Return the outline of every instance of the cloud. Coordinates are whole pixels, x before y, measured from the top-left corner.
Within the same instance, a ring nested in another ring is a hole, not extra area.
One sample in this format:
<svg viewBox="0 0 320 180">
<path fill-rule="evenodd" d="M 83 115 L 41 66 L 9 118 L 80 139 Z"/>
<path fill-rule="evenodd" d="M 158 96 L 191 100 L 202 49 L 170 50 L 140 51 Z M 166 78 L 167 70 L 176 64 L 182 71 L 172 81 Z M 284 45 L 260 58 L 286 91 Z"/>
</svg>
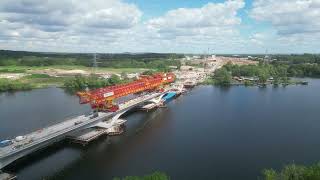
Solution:
<svg viewBox="0 0 320 180">
<path fill-rule="evenodd" d="M 255 45 L 262 46 L 264 45 L 264 41 L 266 40 L 266 35 L 262 33 L 254 33 L 254 34 L 250 36 L 249 41 Z"/>
<path fill-rule="evenodd" d="M 165 13 L 164 15 L 147 20 L 138 29 L 134 28 L 133 30 L 133 34 L 137 34 L 132 38 L 134 39 L 131 43 L 138 47 L 142 44 L 147 44 L 144 51 L 171 52 L 192 52 L 197 53 L 207 51 L 208 48 L 215 52 L 226 52 L 226 48 L 229 52 L 241 46 L 242 39 L 238 30 L 238 26 L 241 25 L 241 18 L 237 15 L 239 10 L 244 7 L 245 4 L 243 0 L 228 0 L 222 3 L 208 3 L 198 8 L 180 8 L 171 10 Z"/>
<path fill-rule="evenodd" d="M 143 14 L 137 6 L 120 0 L 92 0 L 88 1 L 78 0 L 51 1 L 37 0 L 16 0 L 14 4 L 11 0 L 0 0 L 0 41 L 5 42 L 0 48 L 43 51 L 66 51 L 81 52 L 85 51 L 110 52 L 137 51 L 144 52 L 148 51 L 165 52 L 201 51 L 209 46 L 214 49 L 221 50 L 224 48 L 232 49 L 239 46 L 242 41 L 237 28 L 241 23 L 241 18 L 237 16 L 238 11 L 244 7 L 244 0 L 228 0 L 222 3 L 209 3 L 197 8 L 180 8 L 169 11 L 162 16 L 153 18 L 142 22 L 141 18 Z"/>
<path fill-rule="evenodd" d="M 203 34 L 210 34 L 214 35 L 222 33 L 225 30 L 232 29 L 235 25 L 239 25 L 241 23 L 241 19 L 237 15 L 238 10 L 244 7 L 244 1 L 240 0 L 230 0 L 223 3 L 209 3 L 200 8 L 181 8 L 169 11 L 164 16 L 152 19 L 147 22 L 148 27 L 155 30 L 159 33 L 165 36 L 189 36 Z"/>
<path fill-rule="evenodd" d="M 0 41 L 5 41 L 6 45 L 2 45 L 0 48 L 43 51 L 82 51 L 90 49 L 93 51 L 101 45 L 105 46 L 114 42 L 126 34 L 140 22 L 142 13 L 136 5 L 124 2 L 121 0 L 92 0 L 88 1 L 78 0 L 51 1 L 45 0 L 14 0 L 0 0 Z"/>
<path fill-rule="evenodd" d="M 291 35 L 295 34 L 316 33 L 320 32 L 320 0 L 267 0 L 255 0 L 253 3 L 253 7 L 250 13 L 251 17 L 259 21 L 270 22 L 276 29 L 279 35 Z"/>
<path fill-rule="evenodd" d="M 61 30 L 65 26 L 66 26 L 70 23 L 70 18 L 73 12 L 73 8 L 72 3 L 67 1 L 63 4 L 62 1 L 51 1 L 31 0 L 25 1 L 27 0 L 18 0 L 14 3 L 9 0 L 2 0 L 0 3 L 0 18 L 9 22 L 10 23 L 19 23 L 27 25 L 31 25 L 44 30 L 53 31 Z"/>
<path fill-rule="evenodd" d="M 117 29 L 122 29 L 129 28 L 137 24 L 142 14 L 136 6 L 132 4 L 128 4 L 118 0 L 93 0 L 89 3 L 85 1 L 79 0 L 52 1 L 36 0 L 16 0 L 14 3 L 10 0 L 2 0 L 0 3 L 0 18 L 14 23 L 20 23 L 34 26 L 44 31 L 61 31 L 74 26 L 84 26 L 96 28 Z"/>
</svg>

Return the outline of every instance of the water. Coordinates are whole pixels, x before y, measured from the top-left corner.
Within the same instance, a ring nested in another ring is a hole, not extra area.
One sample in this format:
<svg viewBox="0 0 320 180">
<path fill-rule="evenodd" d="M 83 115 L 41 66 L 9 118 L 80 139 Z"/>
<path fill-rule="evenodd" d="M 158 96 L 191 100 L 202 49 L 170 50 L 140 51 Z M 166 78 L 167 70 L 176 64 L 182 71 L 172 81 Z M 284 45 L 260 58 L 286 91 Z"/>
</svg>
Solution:
<svg viewBox="0 0 320 180">
<path fill-rule="evenodd" d="M 127 115 L 127 130 L 122 136 L 110 138 L 103 137 L 85 147 L 74 145 L 67 142 L 63 142 L 35 154 L 5 169 L 17 173 L 19 179 L 90 179 L 111 179 L 116 176 L 121 177 L 128 175 L 142 175 L 157 171 L 164 171 L 173 179 L 249 179 L 257 179 L 262 169 L 267 168 L 279 168 L 285 164 L 292 162 L 306 164 L 314 163 L 320 160 L 320 107 L 320 80 L 309 79 L 309 86 L 293 86 L 274 88 L 241 87 L 223 88 L 208 86 L 201 86 L 195 88 L 187 94 L 169 103 L 168 108 L 156 110 L 148 113 L 140 112 Z M 89 107 L 78 104 L 76 97 L 65 94 L 62 90 L 53 88 L 18 93 L 8 96 L 4 94 L 0 95 L 0 138 L 11 137 L 51 124 L 71 115 L 80 114 L 89 111 Z"/>
</svg>

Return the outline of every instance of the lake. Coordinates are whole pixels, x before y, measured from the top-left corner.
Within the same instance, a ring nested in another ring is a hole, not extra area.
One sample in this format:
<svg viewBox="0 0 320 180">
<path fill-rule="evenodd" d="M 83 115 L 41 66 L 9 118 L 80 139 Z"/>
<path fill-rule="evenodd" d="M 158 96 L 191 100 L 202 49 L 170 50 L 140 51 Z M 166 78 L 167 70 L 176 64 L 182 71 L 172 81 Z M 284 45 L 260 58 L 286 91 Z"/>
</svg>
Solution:
<svg viewBox="0 0 320 180">
<path fill-rule="evenodd" d="M 168 103 L 167 108 L 158 109 L 151 112 L 136 112 L 125 115 L 124 119 L 128 120 L 126 130 L 123 135 L 115 137 L 102 137 L 86 146 L 75 145 L 65 141 L 49 147 L 11 165 L 4 170 L 18 174 L 19 180 L 30 179 L 70 179 L 74 180 L 89 179 L 109 179 L 131 175 L 143 175 L 158 171 L 164 172 L 174 179 L 224 179 L 228 180 L 241 179 L 257 179 L 264 168 L 272 168 L 279 169 L 285 164 L 293 162 L 306 165 L 320 161 L 320 79 L 306 79 L 310 82 L 308 86 L 299 85 L 275 88 L 271 87 L 264 88 L 236 86 L 228 88 L 223 88 L 212 86 L 198 86 L 187 93 Z M 86 105 L 79 105 L 77 96 L 72 96 L 57 88 L 50 88 L 21 92 L 0 94 L 0 139 L 11 138 L 59 122 L 68 117 L 90 112 L 90 107 Z"/>
</svg>

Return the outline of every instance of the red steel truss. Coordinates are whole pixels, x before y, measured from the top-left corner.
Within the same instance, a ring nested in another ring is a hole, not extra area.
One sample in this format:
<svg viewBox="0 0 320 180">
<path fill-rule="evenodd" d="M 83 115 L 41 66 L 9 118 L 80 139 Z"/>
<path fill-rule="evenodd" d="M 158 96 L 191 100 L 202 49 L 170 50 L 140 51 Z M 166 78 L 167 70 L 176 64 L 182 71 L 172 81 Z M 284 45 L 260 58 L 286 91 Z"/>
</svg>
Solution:
<svg viewBox="0 0 320 180">
<path fill-rule="evenodd" d="M 85 104 L 89 103 L 93 109 L 102 110 L 114 111 L 118 110 L 118 106 L 114 104 L 113 100 L 117 98 L 144 91 L 152 90 L 156 89 L 165 84 L 173 82 L 175 79 L 175 75 L 172 73 L 160 73 L 150 76 L 142 75 L 139 79 L 129 83 L 118 85 L 111 86 L 100 88 L 90 91 L 78 92 L 77 95 L 79 96 L 81 104 Z"/>
</svg>

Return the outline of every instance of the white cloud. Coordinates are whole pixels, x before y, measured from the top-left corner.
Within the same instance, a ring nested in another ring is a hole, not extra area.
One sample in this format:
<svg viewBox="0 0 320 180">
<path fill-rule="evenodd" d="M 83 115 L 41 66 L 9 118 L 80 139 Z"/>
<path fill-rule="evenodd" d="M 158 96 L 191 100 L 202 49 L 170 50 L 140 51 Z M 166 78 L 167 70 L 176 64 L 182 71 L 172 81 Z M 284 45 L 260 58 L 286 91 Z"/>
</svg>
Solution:
<svg viewBox="0 0 320 180">
<path fill-rule="evenodd" d="M 52 1 L 36 0 L 16 0 L 14 4 L 11 0 L 0 0 L 0 40 L 7 42 L 2 47 L 9 49 L 52 51 L 66 51 L 81 52 L 85 51 L 112 52 L 134 51 L 147 52 L 145 51 L 166 52 L 201 52 L 209 47 L 218 51 L 222 51 L 227 48 L 231 51 L 239 46 L 242 41 L 237 26 L 241 24 L 241 18 L 237 16 L 237 12 L 244 7 L 244 0 L 228 0 L 222 3 L 209 3 L 197 8 L 181 8 L 169 11 L 162 16 L 151 19 L 144 22 L 140 21 L 142 13 L 136 5 L 127 3 L 121 0 L 93 0 L 89 1 L 79 0 Z"/>
<path fill-rule="evenodd" d="M 137 24 L 142 14 L 138 8 L 134 5 L 125 3 L 119 0 L 91 0 L 89 4 L 87 1 L 77 0 L 54 1 L 34 0 L 16 0 L 14 3 L 10 0 L 0 0 L 0 18 L 13 23 L 21 23 L 34 26 L 44 31 L 51 31 L 56 29 L 57 31 L 66 30 L 63 28 L 71 28 L 79 25 L 97 28 L 116 29 L 120 29 L 129 28 Z M 56 28 L 60 26 L 60 30 Z"/>
<path fill-rule="evenodd" d="M 159 51 L 170 52 L 200 52 L 207 51 L 208 48 L 215 52 L 226 52 L 226 48 L 229 53 L 236 48 L 241 47 L 240 43 L 242 40 L 238 28 L 241 23 L 241 18 L 237 16 L 238 11 L 245 6 L 244 0 L 229 0 L 222 3 L 209 3 L 197 8 L 180 8 L 169 11 L 162 16 L 150 19 L 144 23 L 143 36 L 141 39 L 136 39 L 136 43 L 143 41 L 148 43 L 148 48 L 146 51 L 150 51 L 149 49 L 155 49 Z"/>
<path fill-rule="evenodd" d="M 149 28 L 155 29 L 158 33 L 175 37 L 176 36 L 189 36 L 202 34 L 203 35 L 216 35 L 222 33 L 226 31 L 234 30 L 233 27 L 240 24 L 241 20 L 237 15 L 238 10 L 244 7 L 244 0 L 230 0 L 223 3 L 209 3 L 200 8 L 181 8 L 167 12 L 164 16 L 157 18 L 152 19 L 147 22 Z"/>
<path fill-rule="evenodd" d="M 274 53 L 306 53 L 304 52 L 316 53 L 320 51 L 318 49 L 320 42 L 316 40 L 320 38 L 320 0 L 255 0 L 249 13 L 251 17 L 259 22 L 266 22 L 271 25 L 257 34 L 264 34 L 264 38 L 258 37 L 254 35 L 250 36 L 250 41 L 252 44 L 256 44 L 262 48 L 269 49 L 269 52 Z"/>
<path fill-rule="evenodd" d="M 263 46 L 264 44 L 265 39 L 266 41 L 266 35 L 262 33 L 254 33 L 254 34 L 250 36 L 249 41 L 254 44 L 259 46 Z"/>
<path fill-rule="evenodd" d="M 253 4 L 253 8 L 250 13 L 251 17 L 257 20 L 262 21 L 270 22 L 276 29 L 279 35 L 303 34 L 304 33 L 315 33 L 320 32 L 320 0 L 259 0 L 255 0 Z"/>
<path fill-rule="evenodd" d="M 8 0 L 0 0 L 0 40 L 5 41 L 7 46 L 1 48 L 12 49 L 46 51 L 81 51 L 90 49 L 92 50 L 96 49 L 95 45 L 109 44 L 115 41 L 128 31 L 139 23 L 142 13 L 134 4 L 125 3 L 120 0 L 92 0 L 88 1 L 78 0 L 51 1 L 43 0 L 18 0 L 14 1 Z M 91 44 L 91 48 L 87 48 L 88 44 Z M 60 48 L 65 46 L 69 48 Z"/>
</svg>

